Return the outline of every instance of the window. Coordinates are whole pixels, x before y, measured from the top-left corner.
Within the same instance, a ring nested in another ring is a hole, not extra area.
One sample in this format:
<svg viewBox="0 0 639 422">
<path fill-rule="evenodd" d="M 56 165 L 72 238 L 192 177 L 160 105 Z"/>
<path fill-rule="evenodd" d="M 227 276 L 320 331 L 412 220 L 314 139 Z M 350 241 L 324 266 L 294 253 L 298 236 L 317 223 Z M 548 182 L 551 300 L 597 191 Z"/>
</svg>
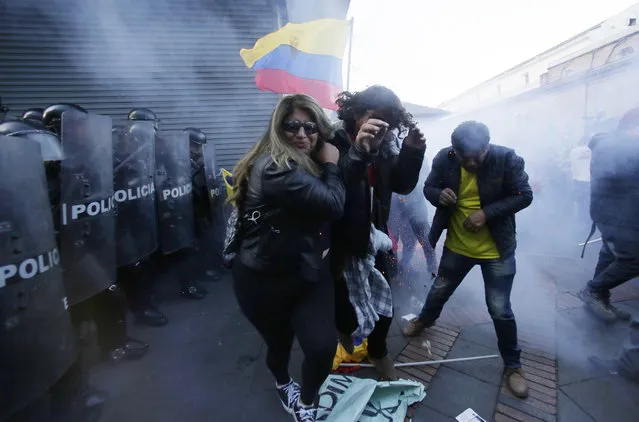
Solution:
<svg viewBox="0 0 639 422">
<path fill-rule="evenodd" d="M 524 79 L 525 87 L 528 87 L 529 85 L 529 73 L 527 72 L 523 74 Z"/>
<path fill-rule="evenodd" d="M 636 18 L 632 17 L 634 18 L 629 18 L 628 21 L 628 26 L 635 26 L 636 24 Z"/>
</svg>

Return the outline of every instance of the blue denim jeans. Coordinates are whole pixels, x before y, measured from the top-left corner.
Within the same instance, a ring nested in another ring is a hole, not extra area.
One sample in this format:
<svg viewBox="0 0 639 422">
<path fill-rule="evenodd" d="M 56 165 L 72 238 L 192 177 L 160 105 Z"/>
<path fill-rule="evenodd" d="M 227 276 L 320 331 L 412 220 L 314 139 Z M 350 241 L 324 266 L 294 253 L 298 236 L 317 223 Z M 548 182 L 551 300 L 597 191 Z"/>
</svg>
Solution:
<svg viewBox="0 0 639 422">
<path fill-rule="evenodd" d="M 428 325 L 434 323 L 440 315 L 444 305 L 472 268 L 477 264 L 481 267 L 485 288 L 485 298 L 489 313 L 493 321 L 498 341 L 499 351 L 507 368 L 521 368 L 520 357 L 520 350 L 517 339 L 517 327 L 514 315 L 511 308 L 510 296 L 516 269 L 516 262 L 514 254 L 500 259 L 476 259 L 457 254 L 445 248 L 444 249 L 437 276 L 433 283 L 419 317 L 421 321 Z"/>
</svg>

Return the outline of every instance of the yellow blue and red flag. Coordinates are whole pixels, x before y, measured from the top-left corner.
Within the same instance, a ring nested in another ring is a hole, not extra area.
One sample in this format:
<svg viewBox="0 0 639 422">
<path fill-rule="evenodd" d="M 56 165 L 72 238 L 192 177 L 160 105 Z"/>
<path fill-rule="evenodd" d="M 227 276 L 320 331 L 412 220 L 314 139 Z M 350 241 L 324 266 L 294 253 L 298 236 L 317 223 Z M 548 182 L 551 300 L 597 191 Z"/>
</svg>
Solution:
<svg viewBox="0 0 639 422">
<path fill-rule="evenodd" d="M 342 60 L 349 38 L 352 21 L 326 18 L 299 24 L 288 23 L 283 27 L 257 40 L 252 49 L 241 49 L 240 54 L 246 66 L 256 72 L 255 82 L 259 89 L 282 94 L 304 93 L 313 96 L 324 108 L 336 110 L 335 99 L 342 90 Z"/>
</svg>

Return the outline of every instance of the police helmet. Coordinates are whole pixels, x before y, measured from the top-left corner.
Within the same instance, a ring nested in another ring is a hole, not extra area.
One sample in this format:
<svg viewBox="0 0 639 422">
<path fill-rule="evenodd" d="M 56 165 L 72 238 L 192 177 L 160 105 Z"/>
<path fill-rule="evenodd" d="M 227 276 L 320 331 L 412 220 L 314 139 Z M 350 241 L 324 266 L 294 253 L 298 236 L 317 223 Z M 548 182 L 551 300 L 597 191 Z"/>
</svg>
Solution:
<svg viewBox="0 0 639 422">
<path fill-rule="evenodd" d="M 88 114 L 88 111 L 82 107 L 78 105 L 72 104 L 62 103 L 58 104 L 51 105 L 44 110 L 42 120 L 43 123 L 48 129 L 53 131 L 60 136 L 61 134 L 61 121 L 63 112 L 72 111 Z"/>
<path fill-rule="evenodd" d="M 22 122 L 23 121 L 31 121 L 42 122 L 44 110 L 43 108 L 31 108 L 25 111 L 24 111 L 21 117 Z"/>
<path fill-rule="evenodd" d="M 60 140 L 56 134 L 46 129 L 39 129 L 27 123 L 18 121 L 11 121 L 0 124 L 0 135 L 13 136 L 32 140 L 40 144 L 42 157 L 45 162 L 57 161 L 61 161 L 64 157 L 63 151 Z"/>
<path fill-rule="evenodd" d="M 150 121 L 154 122 L 154 127 L 156 131 L 159 130 L 159 126 L 160 120 L 157 116 L 151 109 L 147 108 L 137 108 L 131 110 L 128 114 L 128 120 Z"/>
<path fill-rule="evenodd" d="M 206 134 L 199 129 L 193 127 L 189 127 L 184 129 L 184 132 L 188 133 L 189 139 L 191 143 L 199 145 L 203 145 L 207 143 L 207 138 Z"/>
</svg>

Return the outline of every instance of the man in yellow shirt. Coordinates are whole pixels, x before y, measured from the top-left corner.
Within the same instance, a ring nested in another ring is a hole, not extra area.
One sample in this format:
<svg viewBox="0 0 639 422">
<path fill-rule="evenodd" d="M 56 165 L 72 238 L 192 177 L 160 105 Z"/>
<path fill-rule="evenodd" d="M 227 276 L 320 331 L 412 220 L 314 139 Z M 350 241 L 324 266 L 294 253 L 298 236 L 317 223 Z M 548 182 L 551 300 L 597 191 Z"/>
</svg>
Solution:
<svg viewBox="0 0 639 422">
<path fill-rule="evenodd" d="M 424 195 L 437 209 L 429 237 L 430 244 L 434 247 L 445 229 L 447 234 L 438 272 L 419 317 L 411 321 L 404 331 L 406 336 L 416 336 L 435 322 L 447 301 L 475 264 L 481 266 L 485 287 L 488 310 L 493 320 L 498 340 L 498 346 L 504 362 L 507 385 L 517 397 L 526 398 L 528 390 L 521 364 L 517 336 L 517 327 L 511 307 L 510 296 L 516 270 L 515 253 L 516 245 L 515 214 L 531 204 L 533 196 L 524 167 L 524 160 L 511 149 L 490 144 L 490 133 L 485 124 L 471 121 L 460 124 L 453 132 L 451 138 L 452 146 L 442 149 L 433 160 L 432 170 L 425 183 Z"/>
</svg>

